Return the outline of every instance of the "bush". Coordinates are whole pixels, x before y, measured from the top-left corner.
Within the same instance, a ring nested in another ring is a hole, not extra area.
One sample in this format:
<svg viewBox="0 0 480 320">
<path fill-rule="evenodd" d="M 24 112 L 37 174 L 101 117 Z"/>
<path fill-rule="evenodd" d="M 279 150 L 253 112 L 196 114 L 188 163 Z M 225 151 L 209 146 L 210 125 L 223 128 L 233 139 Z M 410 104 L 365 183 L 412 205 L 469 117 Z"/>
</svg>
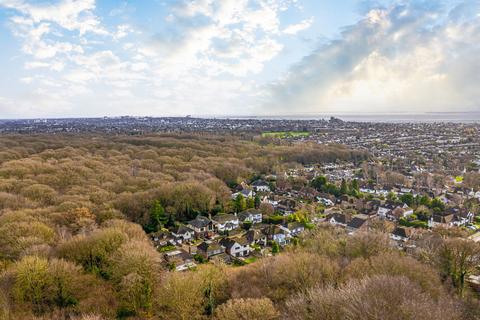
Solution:
<svg viewBox="0 0 480 320">
<path fill-rule="evenodd" d="M 271 300 L 265 298 L 260 299 L 235 299 L 227 301 L 226 303 L 219 306 L 215 312 L 215 316 L 214 319 L 223 320 L 274 320 L 279 318 L 280 314 L 275 308 Z"/>
<path fill-rule="evenodd" d="M 81 268 L 68 261 L 54 259 L 50 261 L 34 256 L 28 256 L 16 263 L 13 267 L 13 275 L 14 279 L 13 290 L 16 301 L 29 307 L 34 313 L 39 314 L 47 311 L 53 306 L 60 308 L 66 308 L 78 305 L 79 300 L 88 288 L 83 286 L 83 282 L 88 279 L 81 273 Z"/>
<path fill-rule="evenodd" d="M 286 302 L 286 308 L 289 319 L 298 320 L 308 319 L 329 320 L 356 319 L 371 319 L 394 320 L 402 319 L 449 320 L 459 320 L 461 316 L 455 304 L 450 299 L 436 301 L 421 291 L 421 289 L 405 277 L 375 276 L 374 277 L 350 281 L 339 289 L 330 288 L 314 288 L 291 298 Z"/>
<path fill-rule="evenodd" d="M 410 227 L 419 228 L 423 228 L 427 229 L 428 227 L 428 223 L 424 221 L 417 220 L 413 220 L 411 221 L 406 218 L 400 218 L 399 220 L 399 224 L 403 226 Z"/>
</svg>

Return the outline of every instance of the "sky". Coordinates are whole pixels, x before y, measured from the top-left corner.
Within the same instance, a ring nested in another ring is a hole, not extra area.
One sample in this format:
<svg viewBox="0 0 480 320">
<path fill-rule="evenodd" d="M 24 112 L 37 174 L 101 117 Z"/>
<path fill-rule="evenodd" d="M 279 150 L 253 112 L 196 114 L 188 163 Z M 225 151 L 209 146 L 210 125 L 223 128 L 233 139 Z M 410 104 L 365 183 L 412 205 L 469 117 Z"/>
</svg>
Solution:
<svg viewBox="0 0 480 320">
<path fill-rule="evenodd" d="M 88 117 L 129 115 L 136 116 L 264 116 L 316 114 L 421 113 L 428 112 L 480 112 L 480 0 L 377 0 L 153 0 L 131 1 L 115 0 L 0 0 L 0 118 Z"/>
</svg>

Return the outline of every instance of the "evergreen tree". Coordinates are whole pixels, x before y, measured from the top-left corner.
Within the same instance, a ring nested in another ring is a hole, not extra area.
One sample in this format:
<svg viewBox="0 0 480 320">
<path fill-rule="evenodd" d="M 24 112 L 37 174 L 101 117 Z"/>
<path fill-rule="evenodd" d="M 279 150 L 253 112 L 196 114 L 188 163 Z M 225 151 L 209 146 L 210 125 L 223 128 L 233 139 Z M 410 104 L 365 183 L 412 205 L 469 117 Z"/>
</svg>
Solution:
<svg viewBox="0 0 480 320">
<path fill-rule="evenodd" d="M 351 189 L 357 192 L 359 192 L 359 186 L 358 181 L 359 180 L 355 179 L 353 181 L 352 179 L 351 185 Z"/>
<path fill-rule="evenodd" d="M 348 194 L 348 187 L 347 183 L 345 179 L 342 179 L 341 187 L 340 189 L 340 193 L 341 195 L 345 195 Z"/>
<path fill-rule="evenodd" d="M 413 206 L 412 205 L 414 201 L 414 197 L 412 193 L 406 193 L 400 196 L 400 200 L 404 203 L 409 206 Z"/>
<path fill-rule="evenodd" d="M 257 194 L 254 199 L 254 206 L 257 210 L 260 207 L 261 201 L 260 197 Z"/>
<path fill-rule="evenodd" d="M 245 210 L 246 208 L 246 201 L 242 194 L 239 194 L 235 199 L 234 204 L 234 208 L 236 212 L 240 212 Z"/>
<path fill-rule="evenodd" d="M 387 198 L 388 200 L 393 202 L 397 200 L 397 197 L 395 193 L 391 192 L 390 191 L 387 195 Z"/>
<path fill-rule="evenodd" d="M 279 253 L 280 252 L 280 248 L 277 242 L 273 241 L 272 244 L 272 254 L 274 255 Z"/>
<path fill-rule="evenodd" d="M 327 178 L 324 176 L 318 176 L 320 177 L 316 177 L 311 183 L 311 186 L 317 190 L 318 191 L 322 191 L 327 183 Z"/>
<path fill-rule="evenodd" d="M 161 227 L 165 226 L 169 219 L 165 213 L 165 211 L 163 207 L 160 202 L 157 199 L 153 204 L 153 205 L 150 211 L 150 215 L 148 225 L 144 226 L 145 232 L 150 233 L 158 231 Z"/>
<path fill-rule="evenodd" d="M 254 198 L 250 197 L 246 199 L 246 206 L 248 209 L 256 207 L 255 206 L 255 202 Z"/>
<path fill-rule="evenodd" d="M 165 227 L 170 228 L 175 226 L 175 220 L 172 214 L 171 213 L 168 217 L 168 221 L 166 222 Z"/>
</svg>

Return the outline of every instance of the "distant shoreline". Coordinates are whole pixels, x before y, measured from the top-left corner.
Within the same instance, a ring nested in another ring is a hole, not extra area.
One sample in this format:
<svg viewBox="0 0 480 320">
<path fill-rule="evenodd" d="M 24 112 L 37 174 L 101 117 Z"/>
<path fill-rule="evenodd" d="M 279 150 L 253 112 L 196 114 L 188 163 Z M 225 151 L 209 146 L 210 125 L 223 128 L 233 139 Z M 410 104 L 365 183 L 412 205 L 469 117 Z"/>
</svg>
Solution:
<svg viewBox="0 0 480 320">
<path fill-rule="evenodd" d="M 183 115 L 161 116 L 135 116 L 131 115 L 127 116 L 103 116 L 81 117 L 55 117 L 33 118 L 0 119 L 0 126 L 2 122 L 21 121 L 43 121 L 66 120 L 110 119 L 120 119 L 124 118 L 143 119 L 151 118 L 155 119 L 182 118 L 202 119 L 235 120 L 263 120 L 282 121 L 280 120 L 295 121 L 328 120 L 332 117 L 340 119 L 347 122 L 384 123 L 480 123 L 480 112 L 429 112 L 416 114 L 410 113 L 392 113 L 388 114 L 382 113 L 343 114 L 325 113 L 304 113 L 285 115 L 287 114 L 271 115 L 195 115 L 187 116 Z"/>
</svg>

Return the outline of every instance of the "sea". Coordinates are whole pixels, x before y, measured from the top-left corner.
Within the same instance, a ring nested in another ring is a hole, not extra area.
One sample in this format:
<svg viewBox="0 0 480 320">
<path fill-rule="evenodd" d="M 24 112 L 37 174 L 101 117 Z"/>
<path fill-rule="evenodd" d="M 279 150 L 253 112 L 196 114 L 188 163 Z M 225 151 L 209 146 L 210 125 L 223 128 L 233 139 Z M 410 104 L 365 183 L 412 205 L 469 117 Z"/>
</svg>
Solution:
<svg viewBox="0 0 480 320">
<path fill-rule="evenodd" d="M 374 122 L 397 123 L 480 123 L 480 112 L 432 112 L 430 113 L 411 113 L 407 114 L 401 113 L 385 113 L 381 114 L 377 113 L 347 114 L 320 114 L 308 113 L 284 115 L 252 116 L 244 116 L 216 117 L 219 118 L 242 119 L 260 119 L 279 120 L 283 119 L 288 120 L 318 120 L 323 119 L 327 120 L 332 117 L 351 122 Z"/>
</svg>

